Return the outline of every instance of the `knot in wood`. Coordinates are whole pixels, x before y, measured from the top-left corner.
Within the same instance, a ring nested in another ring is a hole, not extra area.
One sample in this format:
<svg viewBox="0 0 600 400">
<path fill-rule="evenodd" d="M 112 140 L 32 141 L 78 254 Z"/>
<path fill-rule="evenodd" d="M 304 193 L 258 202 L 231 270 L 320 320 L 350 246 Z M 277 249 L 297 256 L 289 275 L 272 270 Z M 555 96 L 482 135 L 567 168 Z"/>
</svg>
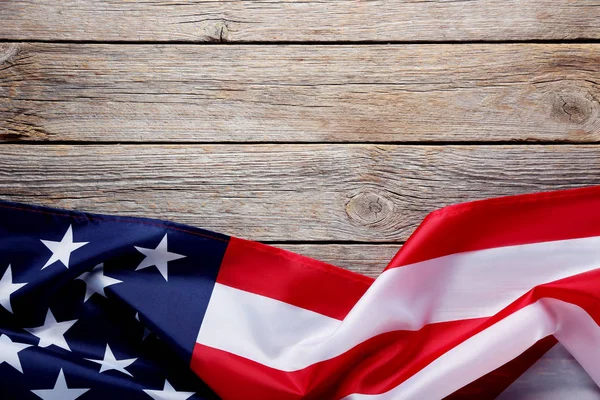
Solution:
<svg viewBox="0 0 600 400">
<path fill-rule="evenodd" d="M 346 212 L 349 218 L 359 222 L 362 224 L 372 224 L 380 222 L 386 219 L 390 215 L 393 208 L 391 201 L 376 193 L 370 192 L 365 192 L 357 195 L 350 199 L 346 206 Z"/>
<path fill-rule="evenodd" d="M 216 43 L 227 43 L 229 40 L 229 21 L 222 19 L 220 19 L 215 21 L 211 20 L 206 22 L 202 27 L 206 41 Z"/>
<path fill-rule="evenodd" d="M 0 65 L 11 60 L 18 52 L 19 48 L 19 45 L 14 43 L 0 43 Z"/>
<path fill-rule="evenodd" d="M 554 102 L 552 112 L 554 117 L 565 122 L 569 122 L 577 124 L 583 124 L 592 118 L 596 104 L 591 94 L 583 92 L 578 92 L 574 93 L 562 93 L 558 95 Z"/>
</svg>

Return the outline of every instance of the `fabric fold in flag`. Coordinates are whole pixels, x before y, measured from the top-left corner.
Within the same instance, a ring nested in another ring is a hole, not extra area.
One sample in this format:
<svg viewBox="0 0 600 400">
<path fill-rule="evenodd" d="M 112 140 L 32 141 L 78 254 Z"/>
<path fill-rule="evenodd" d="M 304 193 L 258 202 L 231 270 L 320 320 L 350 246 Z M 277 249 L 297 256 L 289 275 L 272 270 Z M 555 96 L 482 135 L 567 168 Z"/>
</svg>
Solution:
<svg viewBox="0 0 600 400">
<path fill-rule="evenodd" d="M 431 212 L 376 279 L 267 245 L 166 221 L 84 213 L 0 202 L 0 392 L 10 399 L 45 398 L 140 398 L 284 400 L 291 399 L 492 399 L 505 392 L 516 398 L 524 386 L 519 380 L 556 342 L 586 372 L 586 396 L 600 396 L 597 387 L 590 389 L 590 382 L 600 383 L 600 187 L 595 187 L 484 200 L 447 207 Z"/>
</svg>

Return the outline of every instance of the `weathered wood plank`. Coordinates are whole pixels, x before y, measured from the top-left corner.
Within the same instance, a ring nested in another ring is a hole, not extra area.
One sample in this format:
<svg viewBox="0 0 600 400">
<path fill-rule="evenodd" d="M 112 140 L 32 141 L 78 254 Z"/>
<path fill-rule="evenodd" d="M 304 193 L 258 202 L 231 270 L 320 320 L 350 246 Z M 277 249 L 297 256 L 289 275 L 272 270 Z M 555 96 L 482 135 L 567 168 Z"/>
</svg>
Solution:
<svg viewBox="0 0 600 400">
<path fill-rule="evenodd" d="M 496 45 L 286 46 L 65 45 L 36 44 L 0 44 L 0 140 L 171 141 L 207 142 L 240 141 L 363 142 L 484 141 L 530 140 L 587 142 L 600 140 L 600 44 L 544 45 L 540 44 Z"/>
<path fill-rule="evenodd" d="M 600 399 L 600 389 L 573 356 L 559 343 L 553 347 L 531 367 L 527 370 L 499 396 L 495 399 L 500 400 L 553 400 L 576 399 L 596 400 Z M 484 398 L 485 394 L 468 392 L 462 397 L 456 396 L 453 400 Z"/>
<path fill-rule="evenodd" d="M 374 1 L 358 2 L 350 0 L 320 1 L 295 0 L 291 1 L 168 1 L 138 0 L 122 2 L 87 0 L 48 0 L 41 2 L 22 0 L 0 0 L 0 38 L 15 40 L 43 39 L 48 40 L 188 41 L 193 42 L 213 41 L 224 42 L 255 41 L 435 41 L 556 39 L 600 38 L 600 7 L 596 0 L 563 1 L 559 0 L 462 0 L 454 1 L 434 0 Z"/>
<path fill-rule="evenodd" d="M 384 269 L 401 247 L 402 246 L 398 244 L 293 244 L 279 244 L 275 246 L 347 269 L 372 277 L 377 277 Z"/>
<path fill-rule="evenodd" d="M 406 146 L 384 145 L 276 145 L 110 145 L 106 146 L 36 145 L 0 145 L 0 194 L 3 199 L 100 212 L 145 216 L 169 219 L 255 240 L 298 241 L 332 240 L 382 242 L 405 240 L 428 212 L 448 204 L 496 196 L 600 184 L 600 146 L 589 145 L 527 146 Z"/>
</svg>

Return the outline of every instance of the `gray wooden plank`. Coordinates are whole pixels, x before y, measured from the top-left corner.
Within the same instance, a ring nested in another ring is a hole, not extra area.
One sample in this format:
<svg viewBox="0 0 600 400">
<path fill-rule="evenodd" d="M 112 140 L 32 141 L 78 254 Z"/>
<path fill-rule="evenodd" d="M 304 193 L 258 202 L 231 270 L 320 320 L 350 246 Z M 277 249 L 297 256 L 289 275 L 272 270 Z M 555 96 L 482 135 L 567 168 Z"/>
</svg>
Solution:
<svg viewBox="0 0 600 400">
<path fill-rule="evenodd" d="M 401 244 L 308 244 L 278 244 L 274 246 L 310 257 L 343 268 L 365 275 L 375 278 L 381 273 L 394 256 L 401 249 Z"/>
<path fill-rule="evenodd" d="M 559 343 L 553 347 L 541 358 L 528 369 L 496 399 L 501 400 L 562 400 L 566 399 L 589 400 L 600 400 L 600 389 L 590 376 L 564 346 Z"/>
<path fill-rule="evenodd" d="M 497 196 L 600 184 L 600 147 L 592 145 L 480 146 L 408 146 L 386 145 L 263 145 L 89 145 L 0 145 L 0 194 L 3 199 L 91 211 L 162 218 L 195 225 L 219 232 L 256 240 L 403 242 L 429 212 L 448 204 Z"/>
<path fill-rule="evenodd" d="M 0 140 L 237 142 L 284 141 L 312 142 L 537 141 L 593 142 L 600 140 L 600 44 L 419 45 L 340 46 L 228 46 L 17 44 L 0 44 Z"/>
<path fill-rule="evenodd" d="M 0 2 L 1 19 L 0 38 L 15 40 L 49 40 L 188 41 L 193 42 L 288 41 L 430 41 L 563 39 L 600 38 L 600 8 L 596 0 L 563 1 L 559 0 L 510 0 L 446 1 L 442 0 L 422 1 L 374 1 L 358 2 L 350 0 L 318 1 L 293 0 L 289 1 L 170 1 L 134 0 L 125 2 L 85 0 L 48 0 L 41 2 L 22 0 L 5 0 Z"/>
</svg>

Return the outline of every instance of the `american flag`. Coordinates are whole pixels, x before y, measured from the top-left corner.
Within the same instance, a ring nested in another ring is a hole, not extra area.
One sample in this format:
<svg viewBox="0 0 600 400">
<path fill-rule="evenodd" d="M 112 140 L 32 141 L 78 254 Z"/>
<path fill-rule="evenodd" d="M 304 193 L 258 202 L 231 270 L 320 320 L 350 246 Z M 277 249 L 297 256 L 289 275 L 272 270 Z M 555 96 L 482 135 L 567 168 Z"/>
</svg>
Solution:
<svg viewBox="0 0 600 400">
<path fill-rule="evenodd" d="M 600 383 L 600 187 L 501 198 L 454 205 L 430 213 L 376 280 L 332 265 L 266 245 L 171 222 L 74 212 L 5 202 L 0 202 L 0 399 L 241 399 L 245 400 L 340 399 L 362 400 L 437 399 L 514 399 L 542 393 L 544 398 L 600 398 L 596 383 Z M 561 371 L 550 371 L 557 363 L 545 363 L 553 357 L 562 359 Z"/>
</svg>

